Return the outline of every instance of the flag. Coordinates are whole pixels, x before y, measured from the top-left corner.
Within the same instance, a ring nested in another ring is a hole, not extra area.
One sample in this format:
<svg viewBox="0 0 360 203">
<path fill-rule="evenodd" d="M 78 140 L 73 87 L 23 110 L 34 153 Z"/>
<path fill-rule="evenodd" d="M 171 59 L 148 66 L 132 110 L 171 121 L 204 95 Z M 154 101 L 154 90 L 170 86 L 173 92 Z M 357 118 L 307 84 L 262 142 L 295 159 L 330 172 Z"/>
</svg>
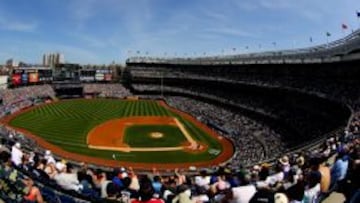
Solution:
<svg viewBox="0 0 360 203">
<path fill-rule="evenodd" d="M 326 31 L 326 36 L 329 37 L 331 36 L 331 33 L 327 32 Z"/>
<path fill-rule="evenodd" d="M 348 29 L 348 26 L 347 25 L 343 23 L 342 25 L 342 29 L 345 29 L 343 30 Z"/>
<path fill-rule="evenodd" d="M 360 18 L 360 11 L 356 11 L 357 17 Z"/>
<path fill-rule="evenodd" d="M 309 39 L 310 42 L 313 42 L 313 38 L 311 36 Z"/>
</svg>

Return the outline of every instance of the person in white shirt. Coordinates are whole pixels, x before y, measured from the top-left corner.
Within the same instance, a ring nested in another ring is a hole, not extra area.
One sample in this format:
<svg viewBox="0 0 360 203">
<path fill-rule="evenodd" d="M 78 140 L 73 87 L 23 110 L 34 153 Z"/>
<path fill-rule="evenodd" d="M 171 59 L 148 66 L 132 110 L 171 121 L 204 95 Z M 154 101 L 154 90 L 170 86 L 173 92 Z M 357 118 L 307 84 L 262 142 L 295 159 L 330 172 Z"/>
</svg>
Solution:
<svg viewBox="0 0 360 203">
<path fill-rule="evenodd" d="M 202 187 L 207 190 L 210 188 L 210 183 L 211 177 L 207 175 L 207 172 L 205 171 L 201 171 L 199 176 L 196 176 L 195 179 L 195 183 L 197 186 Z"/>
<path fill-rule="evenodd" d="M 14 165 L 19 166 L 22 162 L 23 152 L 22 152 L 20 143 L 16 143 L 13 147 L 12 145 L 11 156 L 11 160 Z"/>
<path fill-rule="evenodd" d="M 241 182 L 241 186 L 232 188 L 231 190 L 232 194 L 232 198 L 230 201 L 230 203 L 248 203 L 257 191 L 255 186 L 252 184 L 250 184 L 250 177 L 245 177 L 243 181 Z"/>
<path fill-rule="evenodd" d="M 56 162 L 53 156 L 52 155 L 50 150 L 46 150 L 45 154 L 44 159 L 47 160 L 47 164 L 51 163 L 56 164 Z"/>
<path fill-rule="evenodd" d="M 321 173 L 317 171 L 312 171 L 307 177 L 307 181 L 308 183 L 305 188 L 304 195 L 303 203 L 314 203 L 318 202 L 318 198 L 321 191 L 320 184 L 321 177 Z"/>
<path fill-rule="evenodd" d="M 267 177 L 265 181 L 266 184 L 271 187 L 275 185 L 276 183 L 281 182 L 283 181 L 284 177 L 284 173 L 281 165 L 277 165 L 275 169 L 276 173 L 272 175 Z"/>
<path fill-rule="evenodd" d="M 73 190 L 79 192 L 82 188 L 78 180 L 77 173 L 75 173 L 71 172 L 71 168 L 67 168 L 67 166 L 63 163 L 60 162 L 56 163 L 56 169 L 60 172 L 54 176 L 54 179 L 59 186 L 66 190 Z"/>
</svg>

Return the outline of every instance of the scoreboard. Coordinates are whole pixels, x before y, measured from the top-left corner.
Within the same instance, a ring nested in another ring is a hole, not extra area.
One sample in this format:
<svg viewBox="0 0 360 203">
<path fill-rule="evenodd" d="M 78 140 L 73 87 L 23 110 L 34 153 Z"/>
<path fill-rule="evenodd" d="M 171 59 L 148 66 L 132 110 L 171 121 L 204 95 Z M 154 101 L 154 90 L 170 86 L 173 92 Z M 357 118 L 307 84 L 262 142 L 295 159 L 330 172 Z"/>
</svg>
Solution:
<svg viewBox="0 0 360 203">
<path fill-rule="evenodd" d="M 31 84 L 42 83 L 48 82 L 52 81 L 53 77 L 52 76 L 52 70 L 50 69 L 45 68 L 25 67 L 20 67 L 18 68 L 13 70 L 11 78 L 11 84 L 15 86 Z"/>
<path fill-rule="evenodd" d="M 100 81 L 98 82 L 105 81 L 112 81 L 112 71 L 107 69 L 98 69 L 96 70 L 80 70 L 80 81 L 85 82 L 89 82 Z"/>
<path fill-rule="evenodd" d="M 75 64 L 64 64 L 54 69 L 43 67 L 20 67 L 12 70 L 11 74 L 9 77 L 9 85 L 18 86 L 36 84 L 51 83 L 55 81 L 69 81 L 92 82 L 111 82 L 113 79 L 113 70 L 105 68 L 84 69 L 80 66 Z"/>
<path fill-rule="evenodd" d="M 95 77 L 96 71 L 94 70 L 80 70 L 80 81 L 85 82 L 91 82 L 95 81 Z"/>
</svg>

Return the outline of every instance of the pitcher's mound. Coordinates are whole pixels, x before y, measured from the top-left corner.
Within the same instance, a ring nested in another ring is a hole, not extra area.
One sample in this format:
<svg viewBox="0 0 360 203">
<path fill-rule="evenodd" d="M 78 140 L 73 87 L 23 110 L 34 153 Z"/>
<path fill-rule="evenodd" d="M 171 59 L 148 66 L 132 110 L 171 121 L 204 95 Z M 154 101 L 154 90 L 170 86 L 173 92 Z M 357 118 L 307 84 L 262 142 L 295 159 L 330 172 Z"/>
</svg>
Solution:
<svg viewBox="0 0 360 203">
<path fill-rule="evenodd" d="M 150 135 L 151 138 L 158 139 L 163 137 L 164 136 L 163 133 L 157 132 L 151 132 Z"/>
</svg>

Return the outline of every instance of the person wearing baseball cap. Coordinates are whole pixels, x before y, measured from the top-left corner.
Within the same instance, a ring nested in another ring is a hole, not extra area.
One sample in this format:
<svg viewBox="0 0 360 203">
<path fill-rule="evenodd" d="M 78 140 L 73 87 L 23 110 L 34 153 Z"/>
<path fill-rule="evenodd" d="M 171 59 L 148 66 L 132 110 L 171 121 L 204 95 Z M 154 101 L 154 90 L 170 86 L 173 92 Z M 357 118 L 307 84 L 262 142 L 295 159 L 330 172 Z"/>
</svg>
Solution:
<svg viewBox="0 0 360 203">
<path fill-rule="evenodd" d="M 47 161 L 47 164 L 51 163 L 56 164 L 56 162 L 53 156 L 52 155 L 51 151 L 50 150 L 46 150 L 45 153 L 44 159 L 48 160 Z"/>
</svg>

